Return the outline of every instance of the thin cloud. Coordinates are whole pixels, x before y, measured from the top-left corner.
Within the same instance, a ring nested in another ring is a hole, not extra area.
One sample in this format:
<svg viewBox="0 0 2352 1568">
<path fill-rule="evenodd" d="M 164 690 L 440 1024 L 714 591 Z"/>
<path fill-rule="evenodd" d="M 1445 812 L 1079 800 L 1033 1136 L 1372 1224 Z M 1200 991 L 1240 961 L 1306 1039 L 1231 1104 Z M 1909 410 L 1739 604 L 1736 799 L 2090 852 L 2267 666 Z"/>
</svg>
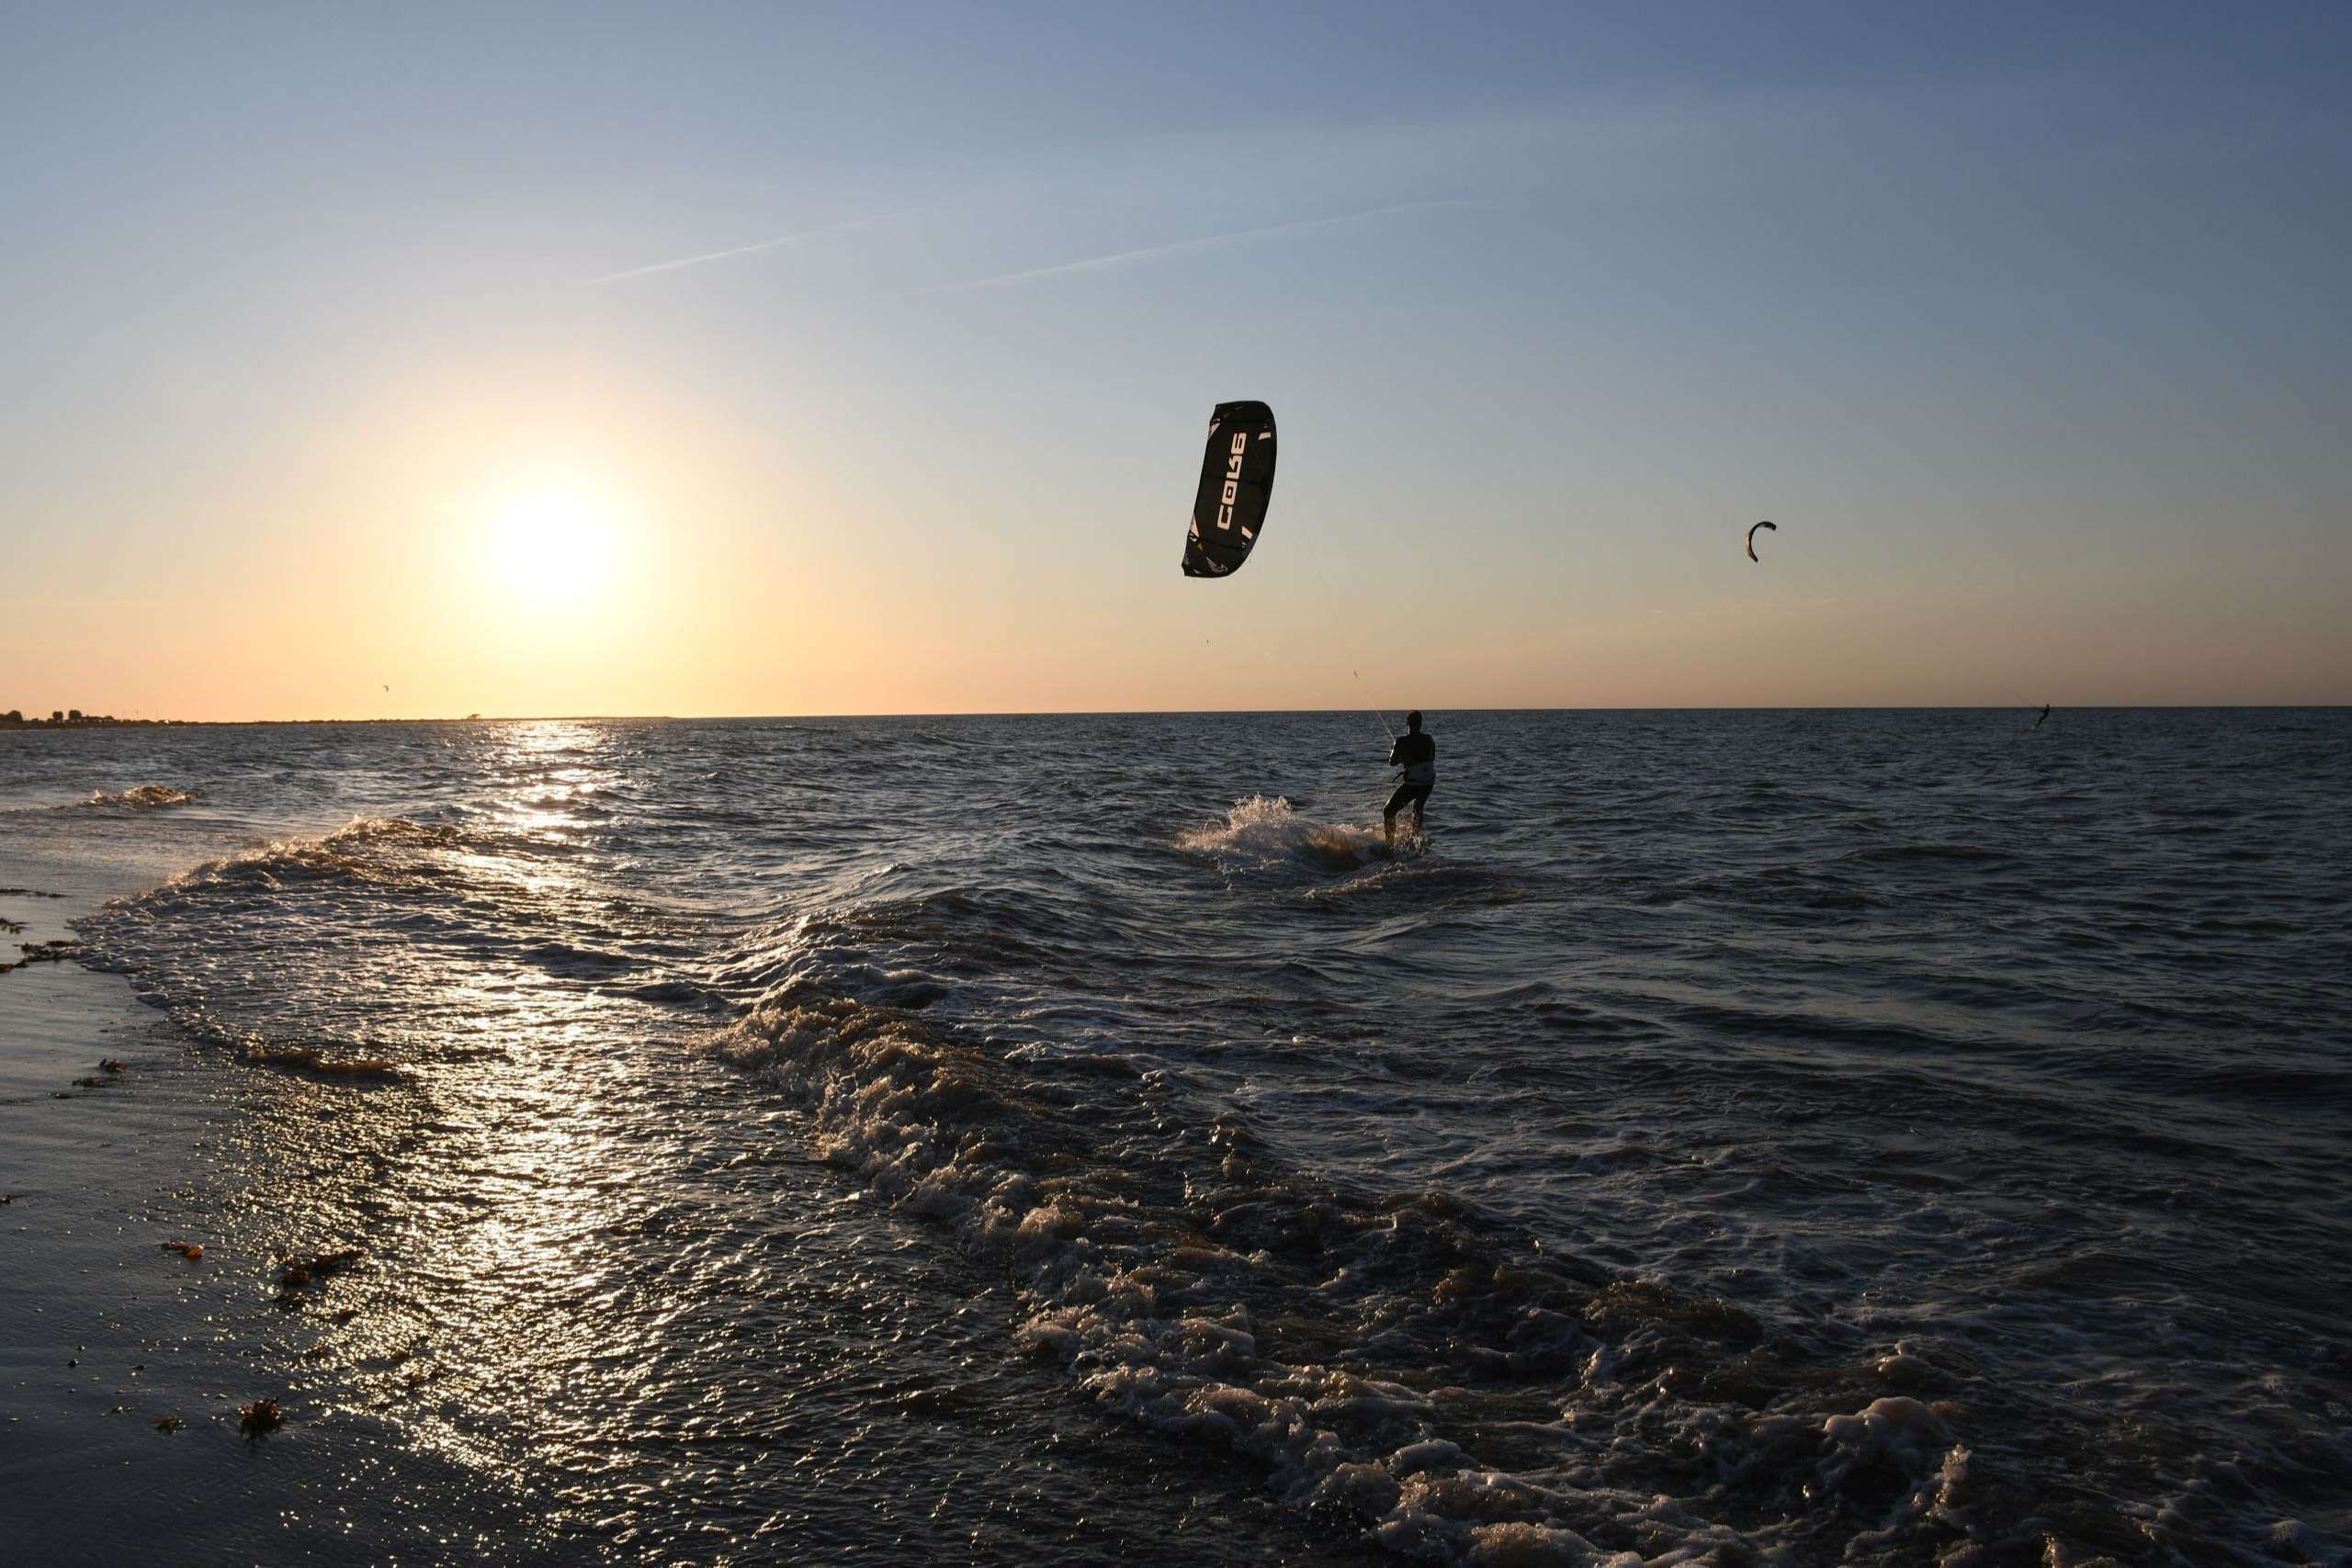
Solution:
<svg viewBox="0 0 2352 1568">
<path fill-rule="evenodd" d="M 914 295 L 948 293 L 1006 286 L 1051 276 L 1105 269 L 1148 258 L 1211 248 L 1262 237 L 1361 221 L 1383 216 L 1423 209 L 1476 205 L 1464 199 L 1437 199 L 1384 206 L 1339 215 L 1219 233 L 973 279 L 933 285 L 908 290 Z"/>
<path fill-rule="evenodd" d="M 594 285 L 602 285 L 773 250 L 813 239 L 866 228 L 910 217 L 921 209 L 909 210 L 802 231 L 741 246 L 616 271 L 589 280 Z"/>
</svg>

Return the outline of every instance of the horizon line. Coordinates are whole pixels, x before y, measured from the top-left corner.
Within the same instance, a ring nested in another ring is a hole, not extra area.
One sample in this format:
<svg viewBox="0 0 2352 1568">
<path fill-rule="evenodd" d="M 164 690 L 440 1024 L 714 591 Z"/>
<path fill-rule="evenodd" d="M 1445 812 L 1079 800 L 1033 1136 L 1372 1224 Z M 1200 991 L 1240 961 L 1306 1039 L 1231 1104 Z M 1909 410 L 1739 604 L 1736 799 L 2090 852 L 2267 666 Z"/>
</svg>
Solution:
<svg viewBox="0 0 2352 1568">
<path fill-rule="evenodd" d="M 797 713 L 628 714 L 544 714 L 206 719 L 113 717 L 101 722 L 59 722 L 28 716 L 17 725 L 0 725 L 0 734 L 21 729 L 89 729 L 156 728 L 423 724 L 786 722 L 811 719 L 887 719 L 1310 716 L 1350 715 L 1381 711 L 1360 704 L 1355 706 L 1089 709 L 1010 709 L 816 711 Z M 2041 704 L 1986 703 L 1981 704 L 1591 705 L 1577 705 L 1429 706 L 1432 714 L 1999 713 L 2039 712 Z M 2244 702 L 2051 704 L 2052 712 L 2305 711 L 2319 712 L 2352 710 L 2352 702 Z"/>
</svg>

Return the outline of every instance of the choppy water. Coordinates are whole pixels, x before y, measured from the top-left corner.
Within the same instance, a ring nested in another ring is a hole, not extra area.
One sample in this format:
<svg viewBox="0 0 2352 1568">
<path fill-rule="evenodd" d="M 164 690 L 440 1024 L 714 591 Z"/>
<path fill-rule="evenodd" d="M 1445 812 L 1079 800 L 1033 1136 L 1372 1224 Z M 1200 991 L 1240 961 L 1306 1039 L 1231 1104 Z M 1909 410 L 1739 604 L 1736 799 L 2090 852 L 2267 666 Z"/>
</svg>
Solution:
<svg viewBox="0 0 2352 1568">
<path fill-rule="evenodd" d="M 401 1415 L 403 1440 L 514 1477 L 577 1548 L 709 1561 L 855 1541 L 873 1560 L 1216 1561 L 1388 1551 L 1426 1561 L 1907 1562 L 2335 1561 L 2352 1550 L 2352 713 L 2199 712 L 1911 713 L 1433 715 L 1442 764 L 1427 846 L 1375 856 L 1384 741 L 1368 715 L 349 727 L 0 736 L 0 831 L 31 862 L 152 866 L 161 885 L 84 921 L 87 958 L 129 976 L 226 1073 L 254 1074 L 288 1110 L 243 1156 L 305 1193 L 311 1231 L 366 1251 L 347 1337 L 366 1348 L 426 1343 L 435 1394 Z"/>
</svg>

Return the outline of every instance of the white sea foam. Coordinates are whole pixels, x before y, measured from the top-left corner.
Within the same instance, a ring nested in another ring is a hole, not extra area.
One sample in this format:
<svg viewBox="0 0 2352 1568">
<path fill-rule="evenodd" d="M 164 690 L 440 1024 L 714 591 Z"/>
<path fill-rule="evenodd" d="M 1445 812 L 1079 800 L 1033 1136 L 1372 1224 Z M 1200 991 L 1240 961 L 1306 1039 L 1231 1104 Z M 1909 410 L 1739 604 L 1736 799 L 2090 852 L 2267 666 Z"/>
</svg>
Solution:
<svg viewBox="0 0 2352 1568">
<path fill-rule="evenodd" d="M 1146 1080 L 1109 1089 L 1142 1097 L 1131 1107 L 1030 1077 L 1051 1064 L 996 1056 L 881 1005 L 820 993 L 803 981 L 707 1042 L 707 1052 L 785 1088 L 811 1109 L 818 1149 L 910 1210 L 941 1224 L 1020 1281 L 1026 1312 L 1019 1342 L 1067 1367 L 1077 1386 L 1102 1407 L 1155 1431 L 1232 1451 L 1261 1465 L 1274 1492 L 1405 1558 L 1461 1564 L 1681 1562 L 1721 1550 L 1769 1560 L 1814 1529 L 1813 1509 L 1850 1507 L 1904 1543 L 1965 1539 L 1970 1521 L 1937 1502 L 1965 1472 L 1966 1452 L 1927 1405 L 1907 1397 L 1877 1398 L 1857 1413 L 1752 1415 L 1734 1405 L 1667 1394 L 1659 1372 L 1756 1337 L 1744 1314 L 1588 1271 L 1569 1278 L 1489 1251 L 1457 1203 L 1433 1197 L 1366 1208 L 1283 1177 L 1237 1128 L 1170 1126 Z M 1445 1436 L 1498 1397 L 1523 1406 L 1537 1389 L 1572 1407 L 1524 1417 L 1510 1448 L 1548 1457 L 1526 1469 L 1498 1470 Z M 1784 1470 L 1809 1490 L 1742 1532 L 1715 1517 L 1721 1486 L 1781 1488 Z M 1660 1475 L 1649 1448 L 1659 1441 L 1714 1459 L 1688 1472 L 1681 1500 L 1629 1479 Z M 1213 1170 L 1186 1173 L 1186 1151 L 1223 1148 Z M 1507 1379 L 1482 1393 L 1480 1364 Z"/>
<path fill-rule="evenodd" d="M 1240 861 L 1304 863 L 1326 870 L 1347 870 L 1386 858 L 1387 850 L 1380 829 L 1341 823 L 1329 823 L 1300 816 L 1286 798 L 1252 795 L 1234 804 L 1222 820 L 1182 833 L 1178 841 L 1185 849 Z"/>
<path fill-rule="evenodd" d="M 198 797 L 195 792 L 151 783 L 119 791 L 97 790 L 78 805 L 86 809 L 142 812 L 169 808 L 191 804 Z"/>
</svg>

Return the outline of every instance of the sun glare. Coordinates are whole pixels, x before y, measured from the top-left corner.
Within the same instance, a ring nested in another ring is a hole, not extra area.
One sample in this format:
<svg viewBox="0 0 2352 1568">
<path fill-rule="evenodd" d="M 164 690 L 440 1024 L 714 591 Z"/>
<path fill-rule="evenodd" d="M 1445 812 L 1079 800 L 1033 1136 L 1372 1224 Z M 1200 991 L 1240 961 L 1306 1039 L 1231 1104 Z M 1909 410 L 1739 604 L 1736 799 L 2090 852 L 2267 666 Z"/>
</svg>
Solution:
<svg viewBox="0 0 2352 1568">
<path fill-rule="evenodd" d="M 492 523 L 493 559 L 509 588 L 521 596 L 544 603 L 577 599 L 599 588 L 610 572 L 614 545 L 613 519 L 609 508 L 575 491 L 549 490 L 526 494 L 499 509 Z"/>
</svg>

